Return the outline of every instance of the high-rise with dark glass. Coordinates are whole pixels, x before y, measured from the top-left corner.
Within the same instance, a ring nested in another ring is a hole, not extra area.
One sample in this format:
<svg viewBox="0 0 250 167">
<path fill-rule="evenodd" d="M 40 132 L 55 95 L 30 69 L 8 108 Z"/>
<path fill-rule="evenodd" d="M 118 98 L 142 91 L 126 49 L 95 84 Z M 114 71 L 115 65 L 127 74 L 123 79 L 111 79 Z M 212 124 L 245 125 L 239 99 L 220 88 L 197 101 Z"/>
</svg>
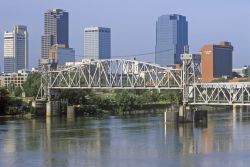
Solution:
<svg viewBox="0 0 250 167">
<path fill-rule="evenodd" d="M 49 51 L 50 47 L 56 44 L 63 44 L 67 49 L 69 46 L 69 23 L 68 25 L 69 19 L 69 14 L 63 10 L 61 9 L 48 9 L 44 14 L 44 34 L 42 35 L 42 39 L 41 58 L 44 59 L 48 59 L 49 57 Z"/>
<path fill-rule="evenodd" d="M 184 53 L 184 48 L 188 48 L 188 23 L 185 16 L 174 14 L 170 14 L 172 15 L 163 15 L 159 17 L 157 22 L 156 25 L 156 36 L 155 57 L 155 63 L 164 66 L 172 64 L 181 64 L 181 62 L 180 55 Z"/>
</svg>

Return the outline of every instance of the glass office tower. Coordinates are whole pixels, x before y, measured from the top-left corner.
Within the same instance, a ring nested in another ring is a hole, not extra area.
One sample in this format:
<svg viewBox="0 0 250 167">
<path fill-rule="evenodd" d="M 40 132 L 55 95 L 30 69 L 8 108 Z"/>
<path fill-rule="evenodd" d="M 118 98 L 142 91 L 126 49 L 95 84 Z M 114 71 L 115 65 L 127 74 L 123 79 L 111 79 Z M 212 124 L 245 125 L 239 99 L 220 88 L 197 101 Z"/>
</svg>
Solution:
<svg viewBox="0 0 250 167">
<path fill-rule="evenodd" d="M 111 57 L 111 30 L 110 28 L 98 27 L 89 27 L 84 29 L 84 58 L 89 59 L 110 59 Z"/>
<path fill-rule="evenodd" d="M 44 14 L 44 34 L 42 35 L 42 39 L 41 58 L 44 59 L 48 59 L 49 57 L 49 50 L 52 46 L 56 44 L 60 44 L 65 45 L 65 49 L 69 47 L 69 14 L 63 10 L 61 9 L 48 9 Z M 39 65 L 40 67 L 40 63 L 39 61 Z"/>
<path fill-rule="evenodd" d="M 156 25 L 156 36 L 155 57 L 155 63 L 164 66 L 172 64 L 181 64 L 181 62 L 180 55 L 184 53 L 186 47 L 187 49 L 188 47 L 188 23 L 185 16 L 174 14 L 170 14 L 172 15 L 163 15 L 159 17 L 157 22 Z"/>
</svg>

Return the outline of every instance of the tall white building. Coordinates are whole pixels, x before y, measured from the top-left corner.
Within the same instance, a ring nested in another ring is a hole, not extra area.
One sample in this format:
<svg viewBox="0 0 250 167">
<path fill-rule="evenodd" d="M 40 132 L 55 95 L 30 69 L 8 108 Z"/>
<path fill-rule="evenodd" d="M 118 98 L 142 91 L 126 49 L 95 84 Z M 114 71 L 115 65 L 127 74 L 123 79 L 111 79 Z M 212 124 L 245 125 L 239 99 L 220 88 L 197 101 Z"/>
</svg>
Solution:
<svg viewBox="0 0 250 167">
<path fill-rule="evenodd" d="M 17 70 L 28 69 L 28 36 L 27 27 L 22 25 L 16 25 L 14 28 L 13 32 L 4 32 L 4 73 L 11 73 L 19 71 Z"/>
<path fill-rule="evenodd" d="M 111 28 L 95 27 L 84 28 L 84 58 L 89 59 L 110 59 L 111 57 Z"/>
</svg>

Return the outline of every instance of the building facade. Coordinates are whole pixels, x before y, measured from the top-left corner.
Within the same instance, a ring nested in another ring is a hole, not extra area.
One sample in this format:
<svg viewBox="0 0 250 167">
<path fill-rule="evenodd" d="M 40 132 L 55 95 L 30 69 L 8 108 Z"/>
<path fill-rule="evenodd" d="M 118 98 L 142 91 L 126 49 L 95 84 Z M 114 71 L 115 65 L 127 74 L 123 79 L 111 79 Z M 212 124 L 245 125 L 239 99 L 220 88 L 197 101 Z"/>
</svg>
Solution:
<svg viewBox="0 0 250 167">
<path fill-rule="evenodd" d="M 63 10 L 61 9 L 49 9 L 51 10 L 47 10 L 44 14 L 44 34 L 42 35 L 41 44 L 42 44 L 41 51 L 41 59 L 48 59 L 49 57 L 49 51 L 50 47 L 56 44 L 61 44 L 65 45 L 65 49 L 69 47 L 69 14 Z M 40 64 L 40 59 L 39 61 L 39 66 Z"/>
<path fill-rule="evenodd" d="M 228 77 L 232 76 L 232 57 L 233 47 L 230 42 L 221 42 L 217 45 L 204 45 L 201 49 L 201 66 L 202 80 L 203 82 L 207 82 L 211 81 L 216 78 L 224 77 L 224 76 Z"/>
<path fill-rule="evenodd" d="M 95 27 L 84 28 L 84 58 L 89 59 L 110 59 L 111 57 L 111 28 Z"/>
<path fill-rule="evenodd" d="M 16 72 L 19 70 L 26 69 L 30 68 L 28 66 L 28 54 L 28 36 L 27 27 L 23 25 L 17 25 L 13 28 L 15 29 L 11 32 L 4 32 L 4 73 L 11 73 Z"/>
<path fill-rule="evenodd" d="M 184 53 L 185 53 L 185 48 L 188 48 L 188 23 L 185 16 L 174 14 L 170 14 L 172 15 L 163 15 L 159 17 L 157 22 L 156 23 L 156 35 L 155 56 L 155 63 L 164 66 L 172 64 L 181 64 L 181 62 L 180 55 Z"/>
<path fill-rule="evenodd" d="M 49 59 L 53 60 L 51 61 L 58 64 L 57 65 L 61 66 L 65 65 L 66 62 L 74 62 L 75 60 L 75 50 L 72 48 L 66 48 L 66 46 L 62 44 L 56 44 L 52 46 L 49 50 Z"/>
<path fill-rule="evenodd" d="M 248 72 L 250 68 L 250 67 L 246 66 L 244 66 L 240 68 L 233 68 L 232 71 L 234 74 L 232 75 L 239 75 L 235 77 L 248 77 Z"/>
<path fill-rule="evenodd" d="M 0 87 L 11 87 L 9 86 L 17 87 L 21 87 L 24 82 L 25 82 L 27 78 L 29 73 L 21 70 L 16 73 L 7 73 L 9 74 L 5 73 L 0 75 Z"/>
</svg>

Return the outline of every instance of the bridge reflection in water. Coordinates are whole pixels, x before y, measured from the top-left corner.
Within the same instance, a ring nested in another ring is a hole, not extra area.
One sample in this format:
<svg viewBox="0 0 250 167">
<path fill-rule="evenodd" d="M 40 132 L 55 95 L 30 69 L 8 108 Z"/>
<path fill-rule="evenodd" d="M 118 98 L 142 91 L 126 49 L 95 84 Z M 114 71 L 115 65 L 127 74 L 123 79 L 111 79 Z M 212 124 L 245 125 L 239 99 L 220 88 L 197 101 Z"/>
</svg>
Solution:
<svg viewBox="0 0 250 167">
<path fill-rule="evenodd" d="M 156 164 L 159 166 L 199 166 L 206 164 L 205 166 L 237 166 L 238 163 L 245 167 L 249 165 L 249 156 L 250 144 L 248 136 L 250 132 L 250 113 L 246 111 L 237 111 L 236 113 L 225 111 L 209 113 L 209 122 L 207 127 L 193 127 L 193 123 L 174 126 L 164 124 L 162 115 L 150 115 L 123 117 L 109 117 L 100 119 L 94 118 L 73 117 L 73 118 L 54 117 L 45 119 L 21 120 L 2 120 L 0 137 L 1 137 L 0 144 L 0 166 L 51 166 L 55 167 L 68 166 L 102 166 L 106 167 L 115 166 L 152 166 Z"/>
</svg>

